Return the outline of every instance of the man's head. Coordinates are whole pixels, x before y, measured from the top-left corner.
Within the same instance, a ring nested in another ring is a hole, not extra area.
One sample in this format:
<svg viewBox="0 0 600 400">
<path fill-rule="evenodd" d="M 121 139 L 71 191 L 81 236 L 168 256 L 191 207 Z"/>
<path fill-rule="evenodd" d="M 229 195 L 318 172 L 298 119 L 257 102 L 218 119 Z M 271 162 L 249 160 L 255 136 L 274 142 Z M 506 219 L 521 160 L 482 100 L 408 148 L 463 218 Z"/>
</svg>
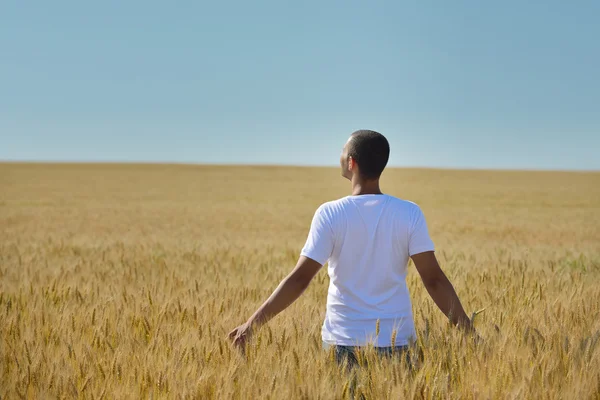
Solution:
<svg viewBox="0 0 600 400">
<path fill-rule="evenodd" d="M 375 180 L 379 178 L 388 162 L 390 150 L 389 144 L 386 138 L 381 134 L 377 132 L 369 130 L 358 130 L 352 134 L 344 146 L 341 156 L 342 177 L 352 180 L 352 176 L 357 174 L 362 180 Z"/>
</svg>

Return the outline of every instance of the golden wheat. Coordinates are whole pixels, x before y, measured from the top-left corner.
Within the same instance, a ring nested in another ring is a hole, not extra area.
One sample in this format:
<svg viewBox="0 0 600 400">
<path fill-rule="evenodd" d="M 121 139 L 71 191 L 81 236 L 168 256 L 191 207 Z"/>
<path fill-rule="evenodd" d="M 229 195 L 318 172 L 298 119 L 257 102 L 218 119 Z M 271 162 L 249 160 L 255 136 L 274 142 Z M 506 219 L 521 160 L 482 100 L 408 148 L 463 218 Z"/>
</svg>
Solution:
<svg viewBox="0 0 600 400">
<path fill-rule="evenodd" d="M 344 399 L 349 393 L 349 378 L 321 348 L 320 327 L 324 314 L 328 279 L 324 270 L 317 275 L 304 296 L 260 331 L 244 356 L 230 347 L 225 335 L 254 311 L 294 265 L 305 239 L 313 212 L 322 202 L 347 195 L 349 188 L 336 169 L 265 167 L 220 167 L 153 165 L 54 165 L 0 164 L 0 398 L 197 398 Z M 412 267 L 408 280 L 420 343 L 425 356 L 422 366 L 412 375 L 402 363 L 378 359 L 367 350 L 363 361 L 369 365 L 358 372 L 356 392 L 370 399 L 399 398 L 549 398 L 600 398 L 600 173 L 454 171 L 393 169 L 385 172 L 381 185 L 385 192 L 420 203 L 425 213 L 439 258 L 469 314 L 479 311 L 475 324 L 486 342 L 475 345 L 449 326 L 428 296 Z"/>
</svg>

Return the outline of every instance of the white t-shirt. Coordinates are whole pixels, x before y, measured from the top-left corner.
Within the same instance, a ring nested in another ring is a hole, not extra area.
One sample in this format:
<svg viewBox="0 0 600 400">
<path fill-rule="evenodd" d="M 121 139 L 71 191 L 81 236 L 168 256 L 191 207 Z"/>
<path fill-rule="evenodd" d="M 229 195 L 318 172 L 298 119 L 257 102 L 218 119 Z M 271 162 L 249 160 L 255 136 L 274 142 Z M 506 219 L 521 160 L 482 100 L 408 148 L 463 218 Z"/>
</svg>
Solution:
<svg viewBox="0 0 600 400">
<path fill-rule="evenodd" d="M 323 204 L 317 210 L 313 218 L 309 235 L 301 254 L 322 264 L 329 261 L 328 270 L 330 281 L 328 292 L 326 317 L 322 327 L 322 338 L 325 343 L 338 345 L 361 346 L 371 343 L 378 347 L 386 347 L 392 345 L 392 331 L 396 332 L 395 345 L 405 345 L 416 339 L 410 298 L 406 282 L 408 259 L 415 254 L 435 250 L 429 235 L 425 219 L 419 205 L 388 195 L 370 195 L 349 196 Z M 379 319 L 379 334 L 376 338 L 376 326 Z"/>
</svg>

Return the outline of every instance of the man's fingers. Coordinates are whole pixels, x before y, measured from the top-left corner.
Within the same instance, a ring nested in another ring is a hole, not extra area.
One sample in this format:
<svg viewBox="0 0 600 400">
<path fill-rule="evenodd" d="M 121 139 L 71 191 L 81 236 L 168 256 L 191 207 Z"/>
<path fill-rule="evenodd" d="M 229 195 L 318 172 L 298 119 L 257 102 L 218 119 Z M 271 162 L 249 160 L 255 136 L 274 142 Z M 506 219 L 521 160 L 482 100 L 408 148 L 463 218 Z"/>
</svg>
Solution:
<svg viewBox="0 0 600 400">
<path fill-rule="evenodd" d="M 230 332 L 228 336 L 230 340 L 231 339 L 234 339 L 236 336 L 238 331 L 236 327 L 235 329 Z"/>
<path fill-rule="evenodd" d="M 239 337 L 236 337 L 234 343 L 237 347 L 242 348 L 244 347 L 245 341 L 245 337 L 241 336 L 237 336 Z"/>
<path fill-rule="evenodd" d="M 243 348 L 247 341 L 248 341 L 250 333 L 242 327 L 237 327 L 228 334 L 228 337 L 234 346 L 241 348 Z"/>
</svg>

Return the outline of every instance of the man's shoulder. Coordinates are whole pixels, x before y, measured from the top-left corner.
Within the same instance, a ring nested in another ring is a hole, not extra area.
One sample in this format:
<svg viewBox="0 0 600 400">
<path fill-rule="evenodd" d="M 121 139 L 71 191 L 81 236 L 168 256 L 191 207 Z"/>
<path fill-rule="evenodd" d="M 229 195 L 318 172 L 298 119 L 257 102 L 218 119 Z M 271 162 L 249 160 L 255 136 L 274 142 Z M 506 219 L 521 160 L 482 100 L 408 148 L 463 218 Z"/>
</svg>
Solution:
<svg viewBox="0 0 600 400">
<path fill-rule="evenodd" d="M 400 207 L 405 208 L 411 210 L 416 210 L 420 209 L 420 207 L 416 202 L 400 198 L 393 196 L 389 196 L 392 200 L 393 204 L 397 207 Z"/>
<path fill-rule="evenodd" d="M 322 213 L 330 214 L 338 211 L 342 209 L 348 202 L 348 197 L 344 197 L 337 199 L 333 200 L 323 203 L 318 207 L 317 212 Z"/>
</svg>

